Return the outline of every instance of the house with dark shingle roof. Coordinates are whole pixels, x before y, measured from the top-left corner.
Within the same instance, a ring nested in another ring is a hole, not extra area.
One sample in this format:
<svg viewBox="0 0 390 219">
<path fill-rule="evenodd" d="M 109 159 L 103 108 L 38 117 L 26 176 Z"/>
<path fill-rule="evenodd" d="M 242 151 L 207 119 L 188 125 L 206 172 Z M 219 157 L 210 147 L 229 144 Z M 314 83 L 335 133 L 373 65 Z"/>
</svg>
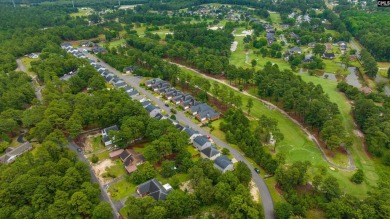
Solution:
<svg viewBox="0 0 390 219">
<path fill-rule="evenodd" d="M 141 102 L 140 102 L 143 107 L 145 108 L 152 103 L 150 102 L 152 101 L 146 100 Z"/>
<path fill-rule="evenodd" d="M 194 147 L 195 147 L 200 151 L 201 151 L 206 148 L 209 147 L 211 147 L 211 143 L 208 138 L 208 137 L 204 135 L 200 135 L 200 136 L 195 137 L 193 141 L 193 143 Z"/>
<path fill-rule="evenodd" d="M 211 160 L 214 160 L 221 155 L 221 153 L 216 147 L 212 146 L 210 147 L 208 147 L 202 150 L 201 151 L 201 157 L 203 158 L 207 158 Z"/>
<path fill-rule="evenodd" d="M 149 112 L 149 116 L 151 117 L 155 117 L 158 113 L 161 113 L 161 109 L 157 107 L 152 104 L 150 104 L 144 108 Z"/>
<path fill-rule="evenodd" d="M 115 126 L 108 127 L 104 129 L 101 131 L 102 135 L 102 140 L 105 145 L 105 146 L 109 146 L 109 145 L 113 144 L 115 139 L 111 139 L 109 136 L 109 132 L 112 131 L 117 131 L 119 130 L 118 126 L 114 125 Z"/>
<path fill-rule="evenodd" d="M 191 107 L 191 111 L 192 113 L 198 120 L 203 122 L 209 120 L 214 120 L 219 119 L 220 114 L 217 112 L 215 110 L 205 103 L 204 103 L 194 106 Z"/>
<path fill-rule="evenodd" d="M 139 92 L 134 89 L 130 90 L 132 91 L 127 91 L 127 94 L 132 98 L 133 98 L 138 95 L 139 95 Z"/>
<path fill-rule="evenodd" d="M 107 50 L 104 48 L 100 46 L 96 46 L 92 48 L 92 52 L 96 54 L 101 53 L 107 53 Z"/>
<path fill-rule="evenodd" d="M 218 157 L 214 160 L 214 166 L 218 169 L 222 171 L 223 173 L 227 171 L 232 171 L 233 169 L 233 164 L 229 158 L 227 156 L 223 155 Z"/>
<path fill-rule="evenodd" d="M 335 58 L 335 54 L 333 53 L 325 53 L 321 56 L 325 59 L 334 59 Z"/>
<path fill-rule="evenodd" d="M 162 185 L 158 180 L 154 178 L 141 184 L 137 187 L 137 193 L 142 197 L 149 196 L 153 197 L 156 201 L 163 200 L 165 200 L 167 195 L 172 191 L 172 187 L 168 184 Z"/>
<path fill-rule="evenodd" d="M 292 54 L 301 54 L 302 51 L 301 48 L 297 47 L 292 47 L 294 48 L 289 49 L 289 52 Z"/>
<path fill-rule="evenodd" d="M 151 87 L 157 83 L 158 85 L 158 83 L 162 83 L 164 81 L 159 78 L 154 78 L 146 81 L 145 82 L 145 86 L 150 87 Z"/>
<path fill-rule="evenodd" d="M 193 143 L 194 138 L 196 138 L 196 137 L 201 135 L 202 134 L 198 134 L 200 133 L 196 131 L 191 128 L 187 127 L 185 127 L 184 132 L 186 132 L 187 133 L 189 137 L 190 143 Z"/>
</svg>

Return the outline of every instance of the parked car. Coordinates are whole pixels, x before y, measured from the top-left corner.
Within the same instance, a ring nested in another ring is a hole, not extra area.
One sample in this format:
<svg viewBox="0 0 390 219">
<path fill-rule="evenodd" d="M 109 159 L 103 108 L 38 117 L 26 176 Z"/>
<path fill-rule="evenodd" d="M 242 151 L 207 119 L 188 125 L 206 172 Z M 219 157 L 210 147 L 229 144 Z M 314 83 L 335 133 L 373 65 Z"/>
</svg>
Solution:
<svg viewBox="0 0 390 219">
<path fill-rule="evenodd" d="M 82 149 L 81 148 L 77 148 L 78 153 L 79 152 L 82 152 Z"/>
<path fill-rule="evenodd" d="M 254 168 L 255 172 L 259 174 L 260 172 L 260 170 L 256 168 Z"/>
<path fill-rule="evenodd" d="M 167 107 L 169 107 L 169 104 L 167 103 L 163 104 Z"/>
</svg>

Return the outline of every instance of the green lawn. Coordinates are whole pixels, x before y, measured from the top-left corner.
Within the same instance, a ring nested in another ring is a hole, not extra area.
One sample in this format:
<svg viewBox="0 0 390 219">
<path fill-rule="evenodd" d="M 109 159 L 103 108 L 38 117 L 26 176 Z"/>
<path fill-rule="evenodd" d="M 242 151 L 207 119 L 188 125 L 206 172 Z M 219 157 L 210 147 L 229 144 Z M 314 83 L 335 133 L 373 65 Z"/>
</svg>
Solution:
<svg viewBox="0 0 390 219">
<path fill-rule="evenodd" d="M 118 201 L 131 195 L 136 192 L 136 189 L 137 185 L 135 185 L 129 182 L 128 181 L 127 179 L 123 179 L 108 188 L 108 189 L 109 194 L 113 200 L 114 201 Z"/>
<path fill-rule="evenodd" d="M 329 170 L 331 174 L 338 178 L 341 186 L 343 188 L 351 193 L 360 197 L 364 197 L 366 193 L 370 187 L 375 186 L 379 178 L 378 173 L 383 171 L 387 168 L 372 160 L 368 157 L 364 151 L 364 147 L 361 139 L 356 136 L 353 132 L 355 128 L 353 119 L 351 115 L 351 106 L 344 95 L 338 92 L 336 86 L 337 86 L 337 82 L 303 74 L 300 74 L 303 80 L 307 82 L 311 82 L 315 84 L 321 84 L 325 93 L 329 95 L 330 100 L 338 105 L 343 121 L 344 126 L 351 136 L 353 136 L 354 144 L 350 151 L 357 167 L 363 169 L 365 176 L 365 183 L 361 185 L 356 185 L 348 181 L 350 176 L 354 173 L 341 171 L 336 172 Z"/>
<path fill-rule="evenodd" d="M 114 161 L 115 163 L 115 165 L 110 167 L 106 169 L 107 173 L 109 173 L 111 175 L 115 175 L 115 178 L 119 177 L 126 174 L 126 170 L 125 170 L 123 162 L 119 159 L 118 159 Z"/>
<path fill-rule="evenodd" d="M 270 14 L 269 12 L 272 23 L 281 24 L 281 17 L 279 13 L 275 12 L 271 12 Z"/>
<path fill-rule="evenodd" d="M 192 157 L 196 156 L 200 154 L 199 151 L 194 148 L 194 146 L 191 145 L 187 146 L 188 153 L 189 151 Z"/>
<path fill-rule="evenodd" d="M 109 159 L 109 155 L 110 151 L 106 151 L 102 152 L 95 155 L 99 158 L 99 161 L 106 160 L 104 159 Z M 92 158 L 92 156 L 89 156 L 88 159 L 90 162 Z"/>
<path fill-rule="evenodd" d="M 105 147 L 102 142 L 102 136 L 100 135 L 96 137 L 92 139 L 91 138 L 92 152 L 93 152 L 104 149 Z"/>
<path fill-rule="evenodd" d="M 120 40 L 116 40 L 109 43 L 109 47 L 110 49 L 114 47 L 120 46 L 126 42 L 125 39 L 118 39 Z"/>
<path fill-rule="evenodd" d="M 89 8 L 85 9 L 85 10 L 80 8 L 79 7 L 78 12 L 72 13 L 69 15 L 72 17 L 77 17 L 77 16 L 81 17 L 90 15 L 93 10 Z"/>
<path fill-rule="evenodd" d="M 31 62 L 33 61 L 37 61 L 41 59 L 37 58 L 39 59 L 33 59 L 29 57 L 28 57 L 24 56 L 26 57 L 21 57 L 20 59 L 22 63 L 25 67 L 27 72 L 26 72 L 29 76 L 33 77 L 36 76 L 36 73 L 32 71 L 31 71 L 30 67 L 31 69 Z"/>
</svg>

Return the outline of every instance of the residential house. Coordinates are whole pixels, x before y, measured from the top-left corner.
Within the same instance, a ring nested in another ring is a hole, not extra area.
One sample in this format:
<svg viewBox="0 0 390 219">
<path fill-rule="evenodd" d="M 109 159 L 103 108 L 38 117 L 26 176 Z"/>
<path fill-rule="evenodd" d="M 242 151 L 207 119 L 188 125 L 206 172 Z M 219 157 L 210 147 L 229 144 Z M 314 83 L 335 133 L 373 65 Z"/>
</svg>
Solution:
<svg viewBox="0 0 390 219">
<path fill-rule="evenodd" d="M 172 191 L 172 187 L 168 184 L 163 185 L 156 179 L 154 178 L 141 184 L 137 187 L 137 193 L 142 197 L 149 196 L 153 197 L 156 201 L 165 200 L 167 195 Z"/>
<path fill-rule="evenodd" d="M 294 47 L 290 49 L 289 48 L 289 52 L 292 54 L 301 54 L 302 52 L 302 50 L 298 47 Z"/>
<path fill-rule="evenodd" d="M 191 109 L 192 114 L 200 121 L 214 120 L 219 119 L 220 114 L 213 109 L 208 105 L 206 103 L 202 103 L 195 106 L 192 106 Z"/>
<path fill-rule="evenodd" d="M 299 42 L 300 38 L 298 35 L 293 32 L 290 33 L 290 38 L 297 40 L 295 41 L 298 42 Z"/>
<path fill-rule="evenodd" d="M 107 53 L 107 50 L 104 48 L 100 46 L 96 46 L 92 48 L 92 52 L 96 54 L 101 53 Z"/>
<path fill-rule="evenodd" d="M 347 50 L 347 45 L 345 41 L 340 41 L 339 40 L 338 45 L 341 51 L 343 51 Z"/>
<path fill-rule="evenodd" d="M 124 81 L 120 80 L 115 83 L 114 84 L 115 87 L 119 88 L 123 88 L 127 86 L 127 85 Z"/>
<path fill-rule="evenodd" d="M 161 109 L 157 107 L 152 104 L 150 104 L 146 107 L 144 108 L 149 112 L 149 116 L 151 117 L 155 117 L 158 113 L 161 113 Z"/>
<path fill-rule="evenodd" d="M 220 170 L 224 173 L 227 171 L 232 171 L 233 169 L 233 164 L 229 158 L 227 156 L 223 155 L 218 157 L 214 160 L 214 167 L 215 167 Z"/>
<path fill-rule="evenodd" d="M 180 103 L 180 104 L 184 109 L 188 109 L 191 103 L 191 101 L 192 103 L 194 99 L 190 94 L 186 94 L 181 98 Z"/>
<path fill-rule="evenodd" d="M 118 126 L 114 125 L 115 126 L 108 127 L 104 129 L 101 131 L 102 135 L 102 140 L 105 146 L 108 146 L 113 144 L 115 139 L 111 139 L 109 136 L 109 132 L 112 131 L 117 131 L 119 130 Z"/>
<path fill-rule="evenodd" d="M 96 54 L 101 53 L 107 53 L 107 50 L 104 48 L 100 46 L 96 46 L 92 48 L 92 52 Z"/>
<path fill-rule="evenodd" d="M 73 48 L 72 44 L 68 43 L 62 43 L 61 46 L 62 49 L 69 50 L 73 49 Z"/>
<path fill-rule="evenodd" d="M 159 88 L 157 92 L 161 94 L 159 95 L 164 95 L 165 93 L 171 89 L 173 89 L 169 86 L 170 85 Z"/>
<path fill-rule="evenodd" d="M 211 143 L 207 136 L 203 135 L 202 135 L 195 137 L 193 141 L 193 143 L 194 147 L 195 147 L 200 151 L 201 151 L 206 148 L 209 147 L 211 147 Z"/>
<path fill-rule="evenodd" d="M 32 147 L 31 143 L 27 142 L 26 142 L 21 145 L 15 148 L 7 148 L 6 150 L 6 154 L 0 157 L 0 163 L 8 164 L 14 162 L 18 156 L 19 156 L 28 151 L 32 149 Z"/>
<path fill-rule="evenodd" d="M 119 156 L 119 158 L 123 161 L 121 162 L 125 162 L 131 155 L 128 150 L 123 150 L 123 151 Z"/>
<path fill-rule="evenodd" d="M 266 38 L 269 45 L 273 44 L 276 40 L 275 35 L 274 33 L 266 33 Z"/>
<path fill-rule="evenodd" d="M 127 91 L 127 94 L 132 98 L 134 98 L 139 95 L 139 92 L 134 89 L 130 90 L 132 91 Z"/>
<path fill-rule="evenodd" d="M 333 53 L 325 53 L 321 56 L 325 59 L 334 59 L 335 58 L 335 54 Z"/>
<path fill-rule="evenodd" d="M 177 92 L 181 92 L 179 91 L 174 88 L 172 88 L 172 89 L 166 92 L 165 95 L 168 100 L 172 99 L 177 93 Z"/>
<path fill-rule="evenodd" d="M 158 78 L 155 78 L 145 81 L 145 86 L 149 87 L 153 87 L 151 86 L 157 83 L 162 83 L 160 82 L 164 81 Z"/>
<path fill-rule="evenodd" d="M 186 128 L 182 126 L 183 125 L 177 124 L 174 126 L 180 131 L 182 131 Z"/>
<path fill-rule="evenodd" d="M 316 42 L 310 42 L 308 45 L 309 48 L 314 48 L 316 44 Z"/>
<path fill-rule="evenodd" d="M 39 55 L 35 53 L 32 53 L 28 55 L 29 57 L 30 58 L 35 59 L 39 58 Z"/>
<path fill-rule="evenodd" d="M 82 41 L 80 44 L 80 46 L 85 47 L 90 47 L 94 46 L 94 43 L 90 41 Z"/>
<path fill-rule="evenodd" d="M 124 151 L 124 149 L 118 149 L 120 150 L 115 150 L 111 152 L 110 152 L 109 156 L 111 160 L 115 160 L 119 158 L 120 156 Z"/>
<path fill-rule="evenodd" d="M 151 102 L 150 100 L 144 100 L 140 102 L 143 107 L 145 108 L 152 103 Z"/>
<path fill-rule="evenodd" d="M 172 96 L 171 102 L 175 104 L 179 104 L 181 101 L 181 100 L 184 96 L 185 95 L 181 92 L 177 92 L 175 96 L 173 98 Z"/>
<path fill-rule="evenodd" d="M 196 138 L 196 137 L 201 135 L 202 134 L 198 134 L 200 133 L 196 131 L 191 128 L 187 127 L 183 130 L 188 134 L 190 143 L 193 143 L 194 138 Z"/>
<path fill-rule="evenodd" d="M 151 86 L 153 90 L 154 91 L 156 92 L 157 91 L 161 88 L 166 87 L 166 88 L 170 87 L 170 84 L 168 82 L 162 81 L 158 81 L 160 82 L 157 82 Z"/>
<path fill-rule="evenodd" d="M 129 67 L 125 67 L 123 70 L 126 74 L 133 73 L 134 70 L 139 68 L 139 66 L 127 66 Z"/>
<path fill-rule="evenodd" d="M 203 158 L 207 158 L 211 160 L 214 160 L 221 155 L 221 153 L 216 147 L 212 146 L 210 147 L 208 147 L 202 150 L 201 151 L 201 157 Z"/>
</svg>

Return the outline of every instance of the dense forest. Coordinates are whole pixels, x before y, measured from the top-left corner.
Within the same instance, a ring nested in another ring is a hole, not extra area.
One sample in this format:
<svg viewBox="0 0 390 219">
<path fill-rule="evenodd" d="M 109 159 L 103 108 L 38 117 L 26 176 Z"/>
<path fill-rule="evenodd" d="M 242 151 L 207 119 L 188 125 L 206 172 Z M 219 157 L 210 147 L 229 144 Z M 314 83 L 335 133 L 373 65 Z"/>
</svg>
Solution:
<svg viewBox="0 0 390 219">
<path fill-rule="evenodd" d="M 369 13 L 362 11 L 348 10 L 350 11 L 344 11 L 340 14 L 340 18 L 345 22 L 347 28 L 372 55 L 379 61 L 390 61 L 390 37 L 388 33 L 390 32 L 390 26 L 388 25 L 390 21 L 389 12 L 381 12 Z"/>
<path fill-rule="evenodd" d="M 339 83 L 338 88 L 340 91 L 345 93 L 348 98 L 354 101 L 354 107 L 353 114 L 357 123 L 365 134 L 366 142 L 369 152 L 375 156 L 382 157 L 382 162 L 386 165 L 390 166 L 390 99 L 388 96 L 383 102 L 383 99 L 379 99 L 384 105 L 379 105 L 376 103 L 378 99 L 377 97 L 371 95 L 367 96 L 362 93 L 356 88 L 349 85 L 345 83 Z"/>
</svg>

